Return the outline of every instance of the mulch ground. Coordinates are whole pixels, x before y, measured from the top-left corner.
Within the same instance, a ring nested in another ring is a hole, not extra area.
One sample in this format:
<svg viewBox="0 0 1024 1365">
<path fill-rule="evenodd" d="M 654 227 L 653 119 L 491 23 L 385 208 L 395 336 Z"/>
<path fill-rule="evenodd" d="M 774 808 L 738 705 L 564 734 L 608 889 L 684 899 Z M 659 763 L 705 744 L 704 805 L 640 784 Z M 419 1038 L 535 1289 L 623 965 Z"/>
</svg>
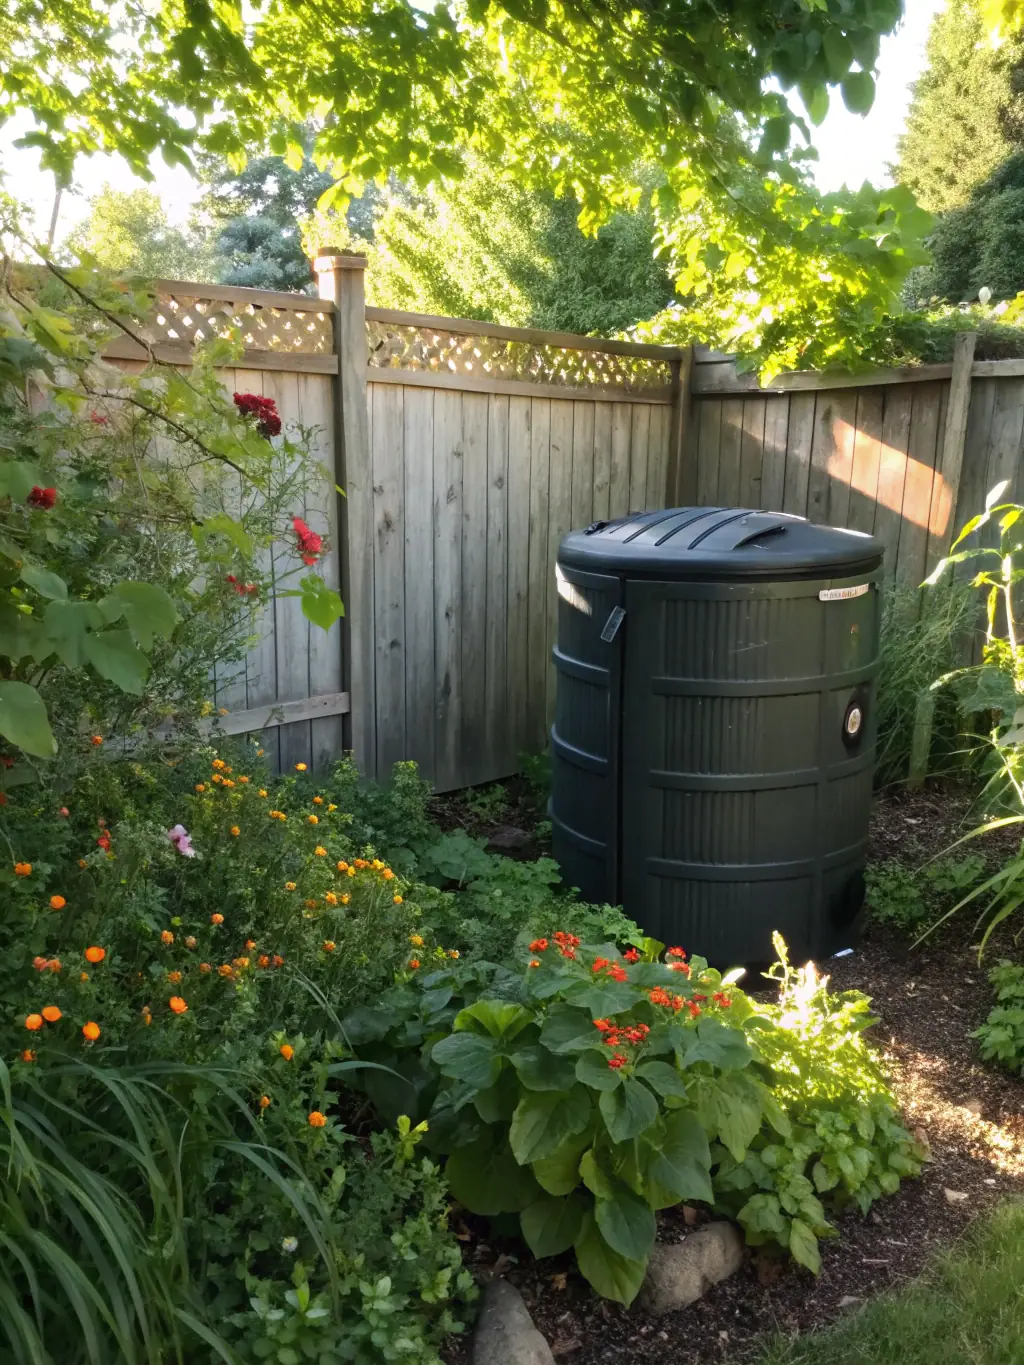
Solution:
<svg viewBox="0 0 1024 1365">
<path fill-rule="evenodd" d="M 865 1218 L 856 1211 L 838 1219 L 840 1236 L 822 1244 L 822 1273 L 816 1278 L 792 1264 L 749 1253 L 742 1270 L 690 1307 L 657 1319 L 598 1300 L 565 1257 L 535 1264 L 515 1241 L 494 1237 L 482 1222 L 467 1219 L 460 1227 L 467 1262 L 481 1284 L 498 1272 L 517 1285 L 558 1360 L 574 1365 L 648 1365 L 652 1352 L 676 1365 L 749 1360 L 762 1349 L 766 1333 L 800 1334 L 832 1322 L 856 1303 L 913 1279 L 936 1252 L 956 1240 L 973 1218 L 1007 1196 L 1024 1196 L 1024 1082 L 981 1063 L 969 1034 L 992 1008 L 985 972 L 1011 944 L 994 942 L 979 969 L 971 913 L 964 911 L 942 933 L 915 950 L 904 936 L 871 928 L 855 954 L 829 963 L 835 989 L 860 989 L 872 998 L 879 1021 L 872 1036 L 884 1055 L 909 1128 L 926 1136 L 933 1156 L 920 1179 L 906 1182 L 896 1196 L 878 1202 Z M 969 801 L 954 790 L 926 790 L 878 797 L 873 820 L 872 858 L 895 858 L 912 867 L 945 848 L 968 828 Z M 695 1212 L 676 1209 L 660 1215 L 660 1239 L 680 1240 Z M 1012 832 L 974 846 L 996 858 L 1017 846 Z M 450 1365 L 463 1365 L 469 1358 L 467 1341 L 452 1343 Z"/>
</svg>

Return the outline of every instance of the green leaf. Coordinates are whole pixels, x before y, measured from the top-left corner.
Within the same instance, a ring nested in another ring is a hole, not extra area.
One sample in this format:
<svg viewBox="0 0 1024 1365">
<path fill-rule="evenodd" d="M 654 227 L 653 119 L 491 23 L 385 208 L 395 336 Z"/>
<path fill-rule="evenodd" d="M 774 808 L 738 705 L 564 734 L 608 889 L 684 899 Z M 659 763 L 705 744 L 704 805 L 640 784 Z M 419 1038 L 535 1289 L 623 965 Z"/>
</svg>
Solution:
<svg viewBox="0 0 1024 1365">
<path fill-rule="evenodd" d="M 658 1118 L 658 1104 L 650 1090 L 634 1077 L 625 1077 L 620 1088 L 614 1091 L 601 1093 L 599 1107 L 612 1142 L 623 1142 L 637 1136 L 651 1126 Z"/>
<path fill-rule="evenodd" d="M 610 1050 L 600 1052 L 592 1049 L 582 1054 L 577 1061 L 575 1068 L 576 1079 L 591 1088 L 604 1092 L 615 1090 L 622 1083 L 621 1071 L 609 1066 Z"/>
<path fill-rule="evenodd" d="M 219 514 L 208 518 L 192 527 L 192 533 L 197 545 L 204 547 L 212 536 L 222 535 L 246 558 L 251 556 L 254 548 L 252 538 L 241 523 L 225 514 Z"/>
<path fill-rule="evenodd" d="M 818 1241 L 811 1229 L 800 1219 L 793 1219 L 790 1224 L 789 1235 L 789 1249 L 795 1260 L 816 1275 L 820 1273 L 821 1263 Z"/>
<path fill-rule="evenodd" d="M 710 1177 L 711 1157 L 707 1136 L 696 1115 L 686 1109 L 670 1112 L 663 1120 L 664 1132 L 657 1154 L 650 1164 L 648 1175 L 657 1197 L 654 1201 L 661 1207 L 685 1200 L 695 1200 L 713 1204 L 714 1195 Z"/>
<path fill-rule="evenodd" d="M 330 629 L 338 619 L 345 615 L 344 605 L 338 593 L 328 587 L 318 576 L 312 575 L 302 581 L 301 606 L 304 616 L 313 624 L 324 630 Z"/>
<path fill-rule="evenodd" d="M 719 1138 L 736 1161 L 742 1161 L 747 1149 L 760 1128 L 763 1114 L 762 1094 L 757 1084 L 742 1072 L 729 1072 L 710 1078 L 700 1077 L 697 1086 L 697 1109 L 701 1122 L 708 1133 Z"/>
<path fill-rule="evenodd" d="M 530 1165 L 541 1188 L 551 1195 L 562 1195 L 570 1193 L 580 1182 L 580 1159 L 590 1139 L 585 1133 L 570 1139 L 549 1156 L 535 1161 Z"/>
<path fill-rule="evenodd" d="M 483 1138 L 459 1148 L 448 1160 L 445 1171 L 450 1190 L 455 1198 L 472 1212 L 488 1216 L 521 1212 L 538 1198 L 538 1187 L 530 1169 L 517 1163 L 506 1141 L 496 1147 L 489 1133 Z"/>
<path fill-rule="evenodd" d="M 583 1086 L 575 1085 L 567 1092 L 529 1092 L 523 1096 L 514 1114 L 509 1135 L 512 1152 L 522 1165 L 551 1155 L 561 1147 L 565 1140 L 583 1131 L 591 1118 L 591 1097 Z"/>
<path fill-rule="evenodd" d="M 533 1019 L 532 1013 L 520 1005 L 502 1000 L 480 999 L 459 1012 L 452 1025 L 455 1032 L 471 1030 L 473 1023 L 481 1024 L 492 1037 L 514 1039 Z"/>
<path fill-rule="evenodd" d="M 823 33 L 822 44 L 831 81 L 837 82 L 847 75 L 854 58 L 853 47 L 848 38 L 836 27 L 827 27 Z"/>
<path fill-rule="evenodd" d="M 38 757 L 53 757 L 57 751 L 57 745 L 49 723 L 45 706 L 36 688 L 19 681 L 0 681 L 0 735 L 25 752 Z"/>
<path fill-rule="evenodd" d="M 41 477 L 37 466 L 25 462 L 0 460 L 0 497 L 9 497 L 13 503 L 23 503 L 29 496 L 33 487 L 39 485 Z"/>
<path fill-rule="evenodd" d="M 90 630 L 98 630 L 104 623 L 103 615 L 95 603 L 71 600 L 67 601 L 53 601 L 46 607 L 43 617 L 44 646 L 48 652 L 55 652 L 65 666 L 71 668 L 84 667 L 88 661 L 85 649 L 87 634 Z"/>
<path fill-rule="evenodd" d="M 137 581 L 121 581 L 114 585 L 110 592 L 99 604 L 108 622 L 123 618 L 136 645 L 147 652 L 152 649 L 155 638 L 170 639 L 179 618 L 174 602 L 164 588 L 152 583 Z"/>
<path fill-rule="evenodd" d="M 571 1088 L 575 1077 L 572 1059 L 554 1054 L 545 1047 L 538 1043 L 520 1049 L 509 1056 L 524 1089 L 535 1091 L 565 1091 Z"/>
<path fill-rule="evenodd" d="M 874 102 L 875 92 L 875 81 L 868 71 L 851 72 L 842 82 L 841 89 L 844 103 L 851 112 L 863 115 L 869 112 Z"/>
<path fill-rule="evenodd" d="M 592 1214 L 588 1214 L 575 1244 L 577 1260 L 580 1271 L 597 1293 L 604 1297 L 629 1306 L 641 1288 L 646 1270 L 646 1260 L 634 1261 L 623 1256 L 610 1247 L 602 1235 Z"/>
<path fill-rule="evenodd" d="M 489 1089 L 497 1080 L 501 1067 L 501 1058 L 496 1041 L 491 1038 L 464 1032 L 454 1033 L 435 1044 L 431 1053 L 432 1059 L 444 1075 L 463 1082 L 479 1091 Z"/>
<path fill-rule="evenodd" d="M 135 645 L 129 630 L 107 630 L 86 635 L 83 648 L 86 661 L 104 678 L 125 692 L 134 695 L 141 695 L 149 672 L 149 664 L 147 658 Z"/>
<path fill-rule="evenodd" d="M 601 1156 L 595 1148 L 591 1147 L 582 1157 L 579 1163 L 579 1174 L 588 1190 L 598 1198 L 613 1198 L 615 1186 L 614 1179 L 606 1169 Z"/>
<path fill-rule="evenodd" d="M 56 574 L 38 565 L 26 563 L 21 567 L 20 576 L 22 581 L 42 596 L 52 600 L 66 600 L 68 595 L 65 581 Z"/>
<path fill-rule="evenodd" d="M 636 1074 L 641 1078 L 659 1094 L 664 1097 L 686 1098 L 687 1092 L 685 1082 L 673 1065 L 657 1059 L 642 1063 L 636 1070 Z"/>
<path fill-rule="evenodd" d="M 573 1246 L 580 1232 L 589 1201 L 580 1193 L 575 1193 L 563 1198 L 544 1197 L 536 1201 L 522 1212 L 520 1219 L 524 1239 L 535 1257 L 542 1258 L 560 1254 Z"/>
<path fill-rule="evenodd" d="M 725 1024 L 714 1018 L 700 1018 L 695 1030 L 687 1035 L 688 1045 L 680 1058 L 681 1065 L 686 1068 L 697 1062 L 707 1062 L 721 1071 L 742 1070 L 752 1061 L 752 1052 L 744 1034 L 736 1027 Z"/>
<path fill-rule="evenodd" d="M 630 1260 L 646 1260 L 653 1246 L 656 1234 L 656 1222 L 654 1212 L 649 1203 L 621 1181 L 616 1181 L 612 1198 L 598 1199 L 595 1208 L 595 1219 L 602 1235 L 612 1249 Z"/>
<path fill-rule="evenodd" d="M 580 1010 L 559 1003 L 550 1010 L 542 1028 L 540 1042 L 555 1053 L 571 1053 L 582 1052 L 593 1046 L 595 1032 L 592 1020 Z"/>
<path fill-rule="evenodd" d="M 811 86 L 801 84 L 800 93 L 811 121 L 815 126 L 819 126 L 824 120 L 828 113 L 830 100 L 827 86 L 823 84 L 818 84 Z"/>
</svg>

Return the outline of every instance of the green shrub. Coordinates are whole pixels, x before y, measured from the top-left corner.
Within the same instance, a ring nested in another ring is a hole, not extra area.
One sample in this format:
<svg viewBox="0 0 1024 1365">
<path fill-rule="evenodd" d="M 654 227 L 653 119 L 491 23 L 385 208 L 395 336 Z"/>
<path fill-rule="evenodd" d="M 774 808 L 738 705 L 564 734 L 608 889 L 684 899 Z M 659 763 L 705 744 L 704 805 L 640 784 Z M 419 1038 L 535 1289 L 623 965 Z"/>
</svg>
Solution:
<svg viewBox="0 0 1024 1365">
<path fill-rule="evenodd" d="M 384 1116 L 415 1095 L 433 1149 L 449 1155 L 445 1173 L 458 1200 L 485 1215 L 518 1214 L 523 1237 L 539 1258 L 574 1249 L 581 1272 L 601 1294 L 628 1304 L 640 1288 L 655 1235 L 655 1211 L 686 1200 L 704 1201 L 733 1213 L 754 1243 L 774 1239 L 814 1271 L 819 1265 L 817 1239 L 831 1231 L 822 1197 L 836 1205 L 855 1200 L 863 1209 L 919 1169 L 924 1154 L 899 1124 L 892 1095 L 862 1033 L 871 1022 L 866 998 L 855 993 L 832 997 L 812 967 L 794 973 L 782 960 L 778 1003 L 758 1005 L 736 986 L 737 972 L 723 977 L 698 958 L 686 964 L 684 952 L 648 940 L 622 954 L 613 943 L 584 948 L 576 936 L 562 932 L 530 943 L 525 972 L 486 964 L 451 964 L 397 987 L 344 1021 L 345 1036 L 362 1054 L 400 1073 L 402 1082 L 372 1075 L 357 1077 Z"/>
<path fill-rule="evenodd" d="M 1024 966 L 1003 960 L 989 974 L 989 979 L 995 990 L 997 1004 L 990 1012 L 984 1024 L 970 1035 L 979 1041 L 982 1057 L 987 1061 L 995 1061 L 1010 1070 L 1024 1075 Z"/>
<path fill-rule="evenodd" d="M 959 894 L 977 883 L 984 872 L 985 860 L 979 854 L 960 858 L 947 857 L 926 864 L 920 869 L 912 870 L 892 859 L 868 866 L 865 871 L 866 899 L 872 918 L 881 923 L 891 924 L 904 931 L 919 931 L 940 913 L 943 898 L 948 899 L 950 893 Z"/>
</svg>

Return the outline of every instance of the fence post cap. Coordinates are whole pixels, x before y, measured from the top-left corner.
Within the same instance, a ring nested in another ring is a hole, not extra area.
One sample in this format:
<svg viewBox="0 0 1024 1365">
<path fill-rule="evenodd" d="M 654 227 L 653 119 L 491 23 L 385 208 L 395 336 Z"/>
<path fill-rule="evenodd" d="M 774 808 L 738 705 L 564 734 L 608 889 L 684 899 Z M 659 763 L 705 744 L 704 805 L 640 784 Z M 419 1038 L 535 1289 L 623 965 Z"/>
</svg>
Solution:
<svg viewBox="0 0 1024 1365">
<path fill-rule="evenodd" d="M 318 255 L 314 262 L 314 269 L 318 274 L 340 269 L 362 270 L 367 268 L 368 260 L 366 256 L 357 253 L 333 252 L 328 249 L 327 253 Z"/>
</svg>

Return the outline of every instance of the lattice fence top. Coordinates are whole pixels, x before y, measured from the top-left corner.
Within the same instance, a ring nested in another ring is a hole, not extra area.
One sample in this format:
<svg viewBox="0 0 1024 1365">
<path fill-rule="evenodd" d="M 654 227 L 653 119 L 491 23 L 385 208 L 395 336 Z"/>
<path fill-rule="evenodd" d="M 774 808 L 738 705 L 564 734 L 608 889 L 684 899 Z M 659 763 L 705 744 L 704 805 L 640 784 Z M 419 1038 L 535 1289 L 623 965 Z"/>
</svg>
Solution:
<svg viewBox="0 0 1024 1365">
<path fill-rule="evenodd" d="M 269 295 L 259 298 L 256 291 L 242 290 L 234 297 L 223 286 L 217 289 L 218 297 L 211 297 L 198 284 L 191 293 L 158 289 L 154 299 L 154 308 L 145 328 L 151 343 L 188 347 L 217 338 L 239 336 L 247 349 L 295 354 L 332 354 L 334 349 L 332 316 L 314 299 L 297 307 L 276 301 Z"/>
<path fill-rule="evenodd" d="M 467 378 L 513 380 L 564 388 L 604 388 L 639 394 L 666 389 L 673 382 L 669 359 L 483 335 L 471 335 L 421 324 L 404 324 L 367 318 L 367 334 L 370 368 L 430 372 Z"/>
</svg>

